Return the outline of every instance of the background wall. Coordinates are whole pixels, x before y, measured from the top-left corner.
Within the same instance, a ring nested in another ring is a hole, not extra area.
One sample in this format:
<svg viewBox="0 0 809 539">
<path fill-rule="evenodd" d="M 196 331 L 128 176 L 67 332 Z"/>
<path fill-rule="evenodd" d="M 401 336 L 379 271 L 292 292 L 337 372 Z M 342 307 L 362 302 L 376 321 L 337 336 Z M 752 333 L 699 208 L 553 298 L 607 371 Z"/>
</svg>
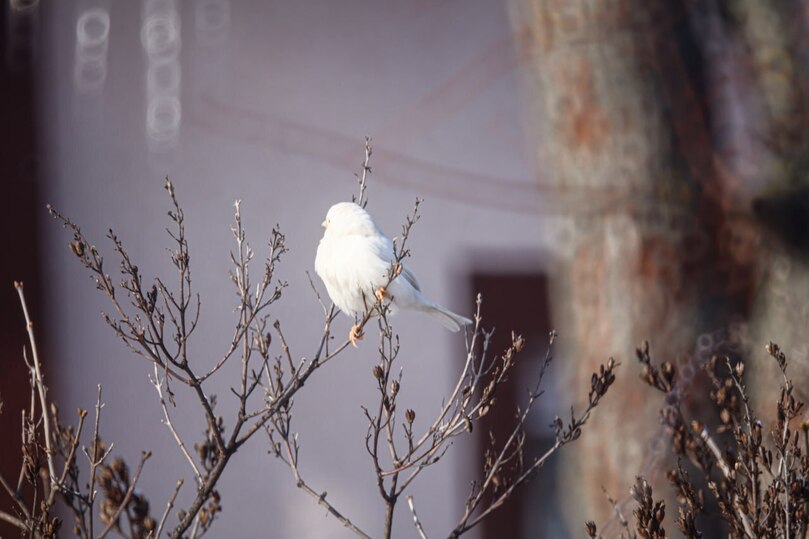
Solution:
<svg viewBox="0 0 809 539">
<path fill-rule="evenodd" d="M 43 44 L 39 63 L 43 169 L 42 198 L 79 222 L 96 244 L 110 252 L 104 233 L 114 227 L 146 275 L 168 272 L 164 177 L 170 176 L 185 207 L 195 286 L 203 295 L 201 326 L 192 347 L 198 364 L 213 365 L 231 336 L 233 295 L 227 276 L 233 201 L 240 198 L 249 238 L 260 253 L 274 224 L 280 224 L 291 248 L 278 274 L 290 284 L 273 315 L 283 321 L 295 354 L 312 355 L 322 328 L 320 308 L 308 282 L 326 208 L 353 195 L 366 135 L 374 136 L 369 208 L 384 231 L 395 236 L 416 195 L 427 199 L 412 238 L 413 268 L 434 300 L 469 315 L 475 298 L 466 285 L 474 266 L 485 263 L 492 247 L 512 254 L 524 269 L 540 261 L 538 208 L 541 198 L 523 140 L 514 70 L 515 54 L 505 6 L 487 1 L 432 3 L 214 1 L 81 1 L 40 4 Z M 147 448 L 162 456 L 147 465 L 140 485 L 158 508 L 187 468 L 161 420 L 160 408 L 147 378 L 152 369 L 118 342 L 97 314 L 108 307 L 65 246 L 70 237 L 38 208 L 45 237 L 41 250 L 46 288 L 42 315 L 48 318 L 51 379 L 65 410 L 92 406 L 98 382 L 104 386 L 106 439 L 131 461 Z M 295 401 L 304 475 L 372 535 L 381 530 L 381 505 L 364 445 L 365 422 L 359 406 L 373 401 L 373 337 L 316 376 Z M 257 438 L 227 472 L 220 489 L 225 510 L 216 528 L 236 537 L 336 537 L 348 534 L 307 496 L 297 491 L 288 470 L 266 453 L 268 444 Z M 402 315 L 396 322 L 403 341 L 404 396 L 426 413 L 438 408 L 462 361 L 462 339 L 416 315 Z M 475 453 L 460 447 L 412 490 L 427 530 L 448 530 L 460 516 Z M 185 440 L 199 439 L 205 427 L 192 402 L 180 391 L 175 419 Z M 236 376 L 236 364 L 211 388 L 224 411 L 235 405 L 224 381 Z M 406 512 L 399 512 L 395 536 L 414 534 Z M 339 319 L 338 332 L 348 331 L 348 319 Z"/>
</svg>

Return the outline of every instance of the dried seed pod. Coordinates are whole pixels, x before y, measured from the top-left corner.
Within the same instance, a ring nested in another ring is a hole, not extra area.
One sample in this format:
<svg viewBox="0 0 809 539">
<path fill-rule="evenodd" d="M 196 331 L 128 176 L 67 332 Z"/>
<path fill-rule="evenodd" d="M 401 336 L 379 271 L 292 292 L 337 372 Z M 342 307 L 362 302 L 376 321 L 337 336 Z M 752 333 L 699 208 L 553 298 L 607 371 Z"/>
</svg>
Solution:
<svg viewBox="0 0 809 539">
<path fill-rule="evenodd" d="M 383 370 L 381 366 L 377 365 L 373 367 L 372 371 L 373 375 L 377 380 L 381 380 L 383 377 Z"/>
<path fill-rule="evenodd" d="M 83 258 L 85 253 L 85 247 L 82 241 L 77 239 L 74 243 L 70 243 L 69 246 L 70 250 L 79 258 Z"/>
<path fill-rule="evenodd" d="M 520 352 L 524 349 L 525 343 L 525 339 L 521 335 L 517 335 L 512 331 L 512 339 L 514 348 L 516 352 Z"/>
</svg>

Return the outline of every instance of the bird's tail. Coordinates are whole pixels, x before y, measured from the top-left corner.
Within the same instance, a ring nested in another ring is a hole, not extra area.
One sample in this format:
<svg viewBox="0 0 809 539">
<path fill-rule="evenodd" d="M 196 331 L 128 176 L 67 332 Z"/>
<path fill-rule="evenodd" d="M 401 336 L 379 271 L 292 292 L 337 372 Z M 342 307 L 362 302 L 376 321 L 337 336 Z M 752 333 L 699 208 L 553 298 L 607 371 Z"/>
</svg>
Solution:
<svg viewBox="0 0 809 539">
<path fill-rule="evenodd" d="M 452 312 L 437 304 L 431 304 L 426 311 L 426 312 L 443 325 L 444 327 L 453 332 L 458 332 L 463 327 L 471 324 L 472 320 Z"/>
</svg>

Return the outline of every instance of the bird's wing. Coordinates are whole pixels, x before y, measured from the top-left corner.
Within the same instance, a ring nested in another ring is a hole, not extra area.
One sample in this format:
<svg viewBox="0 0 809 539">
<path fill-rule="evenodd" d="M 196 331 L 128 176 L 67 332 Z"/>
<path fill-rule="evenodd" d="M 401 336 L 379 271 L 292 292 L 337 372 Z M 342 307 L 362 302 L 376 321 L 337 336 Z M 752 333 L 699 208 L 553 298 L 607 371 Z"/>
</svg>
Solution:
<svg viewBox="0 0 809 539">
<path fill-rule="evenodd" d="M 408 268 L 404 267 L 401 276 L 404 277 L 407 282 L 417 291 L 421 291 L 420 286 L 415 276 Z"/>
</svg>

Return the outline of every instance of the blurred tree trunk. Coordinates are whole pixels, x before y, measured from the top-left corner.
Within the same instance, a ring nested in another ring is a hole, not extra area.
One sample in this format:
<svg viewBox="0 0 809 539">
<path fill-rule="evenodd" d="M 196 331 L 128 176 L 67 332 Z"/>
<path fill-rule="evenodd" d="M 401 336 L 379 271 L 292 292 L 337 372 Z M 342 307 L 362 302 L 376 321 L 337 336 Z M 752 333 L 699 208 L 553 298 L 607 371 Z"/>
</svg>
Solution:
<svg viewBox="0 0 809 539">
<path fill-rule="evenodd" d="M 752 0 L 737 0 L 729 3 L 727 16 L 744 51 L 747 70 L 750 74 L 750 91 L 757 106 L 748 114 L 760 151 L 761 168 L 750 180 L 753 211 L 764 232 L 763 248 L 759 257 L 761 279 L 752 314 L 749 348 L 750 355 L 764 357 L 763 345 L 769 341 L 779 343 L 788 355 L 792 375 L 796 377 L 800 397 L 805 400 L 809 397 L 804 385 L 809 378 L 809 209 L 809 144 L 807 94 L 809 82 L 807 34 L 809 17 L 809 5 L 803 1 L 765 3 Z M 760 403 L 770 391 L 766 403 L 772 402 L 772 389 L 779 387 L 780 375 L 771 360 L 754 363 L 754 395 Z M 766 411 L 769 418 L 776 412 L 771 405 Z"/>
<path fill-rule="evenodd" d="M 688 212 L 689 191 L 680 188 L 672 164 L 672 150 L 659 90 L 638 52 L 652 24 L 647 2 L 597 3 L 586 1 L 517 0 L 514 19 L 524 60 L 530 127 L 542 151 L 537 160 L 545 181 L 561 192 L 578 194 L 557 218 L 570 222 L 570 235 L 559 283 L 554 288 L 554 322 L 561 335 L 561 356 L 568 359 L 573 381 L 585 380 L 608 356 L 614 356 L 625 365 L 611 396 L 581 440 L 567 451 L 562 483 L 568 487 L 572 520 L 586 515 L 603 523 L 611 511 L 600 487 L 620 498 L 625 494 L 643 458 L 650 426 L 655 424 L 659 404 L 632 376 L 631 352 L 643 338 L 652 338 L 656 349 L 681 351 L 696 339 L 693 326 L 682 321 L 696 316 L 693 300 L 677 260 L 684 231 L 679 223 Z"/>
<path fill-rule="evenodd" d="M 562 337 L 561 356 L 571 370 L 572 394 L 582 394 L 579 383 L 611 355 L 625 365 L 614 391 L 577 444 L 567 452 L 562 484 L 567 485 L 572 533 L 578 534 L 584 517 L 606 522 L 612 510 L 601 488 L 620 500 L 626 497 L 635 476 L 641 473 L 661 486 L 669 442 L 657 424 L 662 398 L 638 381 L 634 350 L 645 339 L 650 340 L 655 357 L 694 370 L 712 349 L 709 333 L 749 314 L 756 273 L 753 246 L 758 239 L 750 219 L 736 201 L 732 175 L 717 163 L 704 78 L 704 52 L 689 20 L 691 4 L 683 1 L 649 2 L 638 0 L 512 0 L 510 7 L 522 66 L 528 129 L 537 149 L 537 166 L 544 186 L 569 203 L 561 206 L 555 220 L 564 222 L 571 233 L 559 248 L 561 271 L 553 292 L 553 320 Z"/>
</svg>

